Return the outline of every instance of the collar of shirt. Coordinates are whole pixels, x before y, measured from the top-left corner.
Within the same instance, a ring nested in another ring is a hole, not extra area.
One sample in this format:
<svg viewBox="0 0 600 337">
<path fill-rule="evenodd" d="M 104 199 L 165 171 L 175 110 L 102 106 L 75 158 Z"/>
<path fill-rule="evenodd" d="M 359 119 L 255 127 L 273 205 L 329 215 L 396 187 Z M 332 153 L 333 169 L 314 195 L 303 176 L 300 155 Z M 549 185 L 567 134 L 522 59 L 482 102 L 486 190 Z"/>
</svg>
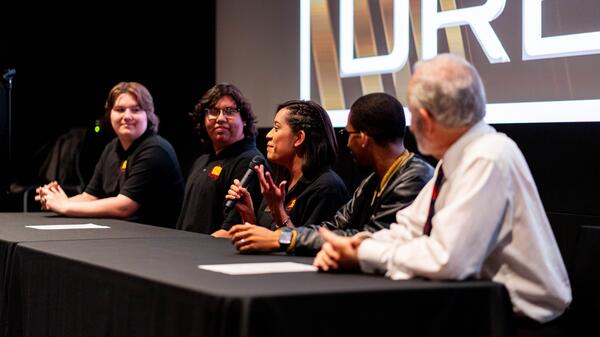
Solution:
<svg viewBox="0 0 600 337">
<path fill-rule="evenodd" d="M 388 169 L 381 180 L 378 193 L 383 190 L 389 181 L 392 175 L 396 170 L 404 165 L 414 154 L 410 152 L 406 149 L 392 164 Z"/>
<path fill-rule="evenodd" d="M 211 159 L 213 160 L 225 158 L 234 157 L 245 151 L 256 147 L 254 137 L 248 137 L 250 138 L 245 138 L 234 143 L 225 148 L 217 154 L 211 153 Z"/>
<path fill-rule="evenodd" d="M 381 180 L 378 189 L 375 190 L 373 197 L 371 201 L 371 205 L 373 205 L 376 199 L 376 198 L 380 197 L 393 174 L 401 167 L 403 167 L 414 155 L 414 154 L 405 149 L 405 150 L 394 162 L 389 168 Z"/>
<path fill-rule="evenodd" d="M 147 129 L 142 135 L 135 140 L 127 150 L 124 149 L 121 144 L 117 139 L 117 147 L 116 149 L 117 153 L 121 159 L 127 158 L 128 156 L 136 150 L 143 141 L 145 139 L 156 133 L 152 129 Z"/>
<path fill-rule="evenodd" d="M 444 155 L 438 166 L 442 165 L 445 177 L 450 177 L 461 161 L 465 148 L 472 142 L 483 135 L 496 132 L 495 129 L 487 124 L 482 120 L 474 125 L 456 141 L 451 145 Z M 436 176 L 439 169 L 440 168 L 436 168 Z"/>
</svg>

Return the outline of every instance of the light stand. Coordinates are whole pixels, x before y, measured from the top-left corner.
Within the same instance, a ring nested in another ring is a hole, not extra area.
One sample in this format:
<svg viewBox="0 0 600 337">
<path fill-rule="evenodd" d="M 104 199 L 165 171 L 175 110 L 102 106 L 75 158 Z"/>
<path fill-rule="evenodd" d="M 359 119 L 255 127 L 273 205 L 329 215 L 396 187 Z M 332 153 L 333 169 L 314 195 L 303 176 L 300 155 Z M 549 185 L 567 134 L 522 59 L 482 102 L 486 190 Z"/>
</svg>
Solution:
<svg viewBox="0 0 600 337">
<path fill-rule="evenodd" d="M 7 81 L 8 85 L 8 127 L 8 163 L 12 164 L 13 137 L 12 132 L 12 101 L 13 99 L 12 94 L 13 80 L 16 74 L 15 68 L 10 68 L 5 71 L 3 75 L 3 79 Z"/>
</svg>

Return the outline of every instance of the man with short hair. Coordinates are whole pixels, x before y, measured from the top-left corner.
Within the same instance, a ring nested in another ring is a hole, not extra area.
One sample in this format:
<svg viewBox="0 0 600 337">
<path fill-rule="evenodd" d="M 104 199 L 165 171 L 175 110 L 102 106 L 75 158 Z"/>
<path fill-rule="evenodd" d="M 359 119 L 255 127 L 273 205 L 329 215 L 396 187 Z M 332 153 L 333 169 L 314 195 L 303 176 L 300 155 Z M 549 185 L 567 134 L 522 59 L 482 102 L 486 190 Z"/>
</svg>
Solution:
<svg viewBox="0 0 600 337">
<path fill-rule="evenodd" d="M 313 263 L 323 270 L 360 267 L 366 273 L 383 273 L 393 279 L 408 279 L 418 277 L 461 280 L 474 277 L 503 283 L 508 290 L 517 317 L 524 317 L 543 323 L 554 319 L 562 314 L 571 301 L 571 290 L 567 273 L 533 179 L 524 157 L 514 142 L 505 135 L 497 132 L 484 122 L 486 102 L 483 84 L 475 68 L 461 57 L 446 54 L 417 63 L 408 87 L 408 103 L 412 114 L 411 125 L 420 151 L 439 159 L 435 176 L 420 193 L 413 204 L 397 213 L 396 223 L 368 238 L 364 234 L 345 239 L 321 228 L 321 236 L 326 242 Z"/>
</svg>

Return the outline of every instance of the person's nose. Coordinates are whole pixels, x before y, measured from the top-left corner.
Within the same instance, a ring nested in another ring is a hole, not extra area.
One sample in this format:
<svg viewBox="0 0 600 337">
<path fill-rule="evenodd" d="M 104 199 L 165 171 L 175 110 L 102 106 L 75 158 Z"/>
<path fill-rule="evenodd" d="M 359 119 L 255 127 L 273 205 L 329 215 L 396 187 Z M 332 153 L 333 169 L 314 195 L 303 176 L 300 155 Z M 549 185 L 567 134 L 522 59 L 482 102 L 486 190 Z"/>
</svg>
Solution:
<svg viewBox="0 0 600 337">
<path fill-rule="evenodd" d="M 219 113 L 216 118 L 217 121 L 226 122 L 227 120 L 227 118 L 226 118 L 224 110 L 220 109 L 222 110 L 219 110 Z"/>
<path fill-rule="evenodd" d="M 274 131 L 273 131 L 274 129 L 273 128 L 267 133 L 266 138 L 267 142 L 268 141 L 272 140 L 273 136 L 274 135 L 272 135 Z"/>
<path fill-rule="evenodd" d="M 127 121 L 131 120 L 132 118 L 132 113 L 131 109 L 128 108 L 126 109 L 125 110 L 123 118 Z"/>
</svg>

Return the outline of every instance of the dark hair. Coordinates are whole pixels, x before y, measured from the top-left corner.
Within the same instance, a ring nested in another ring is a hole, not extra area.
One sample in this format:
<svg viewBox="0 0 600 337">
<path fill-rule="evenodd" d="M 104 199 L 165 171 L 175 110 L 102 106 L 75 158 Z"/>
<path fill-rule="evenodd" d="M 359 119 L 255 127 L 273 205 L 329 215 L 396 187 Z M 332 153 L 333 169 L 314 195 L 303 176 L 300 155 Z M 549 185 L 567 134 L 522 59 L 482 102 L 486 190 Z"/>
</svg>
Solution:
<svg viewBox="0 0 600 337">
<path fill-rule="evenodd" d="M 235 102 L 238 109 L 239 109 L 241 118 L 244 122 L 244 134 L 246 138 L 253 138 L 257 136 L 256 121 L 256 117 L 252 110 L 249 102 L 237 87 L 231 84 L 223 83 L 214 86 L 205 93 L 196 105 L 192 113 L 191 114 L 193 122 L 196 124 L 195 129 L 203 142 L 206 143 L 212 143 L 206 131 L 205 122 L 205 109 L 214 107 L 221 98 L 225 96 L 230 96 Z"/>
<path fill-rule="evenodd" d="M 147 88 L 141 84 L 136 82 L 120 82 L 112 88 L 105 103 L 105 119 L 110 124 L 110 114 L 118 97 L 122 94 L 128 94 L 134 97 L 140 107 L 146 112 L 148 123 L 146 128 L 158 132 L 159 119 L 155 112 L 153 99 Z"/>
<path fill-rule="evenodd" d="M 333 165 L 337 156 L 338 148 L 334 130 L 330 119 L 326 111 L 318 104 L 312 101 L 296 100 L 291 100 L 278 105 L 277 111 L 284 109 L 288 111 L 287 117 L 287 121 L 291 128 L 296 133 L 300 131 L 305 131 L 305 138 L 302 149 L 303 153 L 303 160 L 302 171 L 304 175 L 311 176 L 317 173 L 326 167 Z"/>
<path fill-rule="evenodd" d="M 376 144 L 383 145 L 390 143 L 395 143 L 403 140 L 405 135 L 406 123 L 403 106 L 397 99 L 390 95 L 385 93 L 371 93 L 358 98 L 352 105 L 350 111 L 350 122 L 355 130 L 364 132 L 375 140 Z"/>
</svg>

